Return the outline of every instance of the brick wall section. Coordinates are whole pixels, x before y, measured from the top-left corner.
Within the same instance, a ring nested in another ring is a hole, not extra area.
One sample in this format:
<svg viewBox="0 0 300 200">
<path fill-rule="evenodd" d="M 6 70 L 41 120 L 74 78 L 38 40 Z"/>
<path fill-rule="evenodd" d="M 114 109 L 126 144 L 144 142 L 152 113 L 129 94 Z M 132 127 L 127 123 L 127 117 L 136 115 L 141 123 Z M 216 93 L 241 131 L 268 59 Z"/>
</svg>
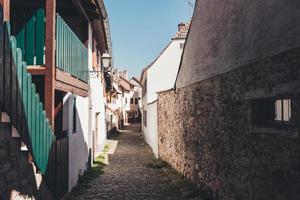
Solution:
<svg viewBox="0 0 300 200">
<path fill-rule="evenodd" d="M 40 199 L 51 200 L 52 198 L 44 183 L 43 182 L 38 190 L 36 184 L 35 175 L 32 164 L 28 163 L 28 156 L 26 152 L 20 151 L 21 144 L 20 139 L 16 138 L 11 138 L 11 125 L 7 123 L 0 123 L 0 199 L 6 200 L 9 199 L 16 199 L 20 200 L 25 199 Z"/>
<path fill-rule="evenodd" d="M 245 94 L 250 91 L 262 88 L 270 90 L 273 86 L 295 80 L 299 81 L 300 67 L 300 49 L 298 48 L 248 65 L 218 76 L 172 91 L 159 93 L 158 104 L 159 156 L 192 181 L 208 189 L 216 196 L 223 200 L 241 199 L 262 200 L 271 199 L 275 200 L 284 199 L 299 199 L 300 191 L 300 147 L 299 136 L 296 140 L 280 136 L 263 136 L 259 134 L 254 134 L 249 131 L 251 124 L 251 104 L 249 100 L 245 100 Z M 297 114 L 298 124 L 299 129 L 300 114 Z M 290 92 L 294 93 L 300 95 L 299 90 Z M 296 111 L 300 113 L 299 105 Z"/>
</svg>

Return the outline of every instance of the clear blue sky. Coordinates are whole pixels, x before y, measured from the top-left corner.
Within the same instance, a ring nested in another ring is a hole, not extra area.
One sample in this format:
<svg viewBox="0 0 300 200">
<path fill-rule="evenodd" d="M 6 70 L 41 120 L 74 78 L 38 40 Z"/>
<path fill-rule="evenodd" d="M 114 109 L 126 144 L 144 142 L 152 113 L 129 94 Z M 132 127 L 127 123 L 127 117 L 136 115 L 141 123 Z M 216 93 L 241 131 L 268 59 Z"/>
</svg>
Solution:
<svg viewBox="0 0 300 200">
<path fill-rule="evenodd" d="M 140 76 L 141 70 L 153 61 L 168 43 L 177 31 L 177 26 L 179 22 L 186 22 L 189 18 L 189 9 L 187 0 L 105 0 L 106 8 L 109 16 L 113 47 L 114 61 L 116 67 L 122 70 L 127 69 L 130 77 L 133 76 Z"/>
</svg>

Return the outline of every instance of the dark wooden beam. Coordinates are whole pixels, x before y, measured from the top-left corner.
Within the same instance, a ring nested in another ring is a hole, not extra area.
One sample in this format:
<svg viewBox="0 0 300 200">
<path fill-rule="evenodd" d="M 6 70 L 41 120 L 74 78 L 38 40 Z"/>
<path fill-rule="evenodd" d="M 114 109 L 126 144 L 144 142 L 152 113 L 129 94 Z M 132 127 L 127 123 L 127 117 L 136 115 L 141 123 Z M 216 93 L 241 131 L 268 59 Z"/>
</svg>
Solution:
<svg viewBox="0 0 300 200">
<path fill-rule="evenodd" d="M 89 90 L 89 85 L 86 83 L 74 77 L 69 74 L 62 71 L 58 69 L 56 71 L 56 80 L 69 85 L 75 88 L 78 88 L 82 90 L 87 91 Z"/>
<path fill-rule="evenodd" d="M 46 68 L 45 73 L 45 108 L 46 114 L 53 129 L 54 130 L 55 105 L 55 73 L 56 69 L 55 62 L 55 33 L 56 5 L 56 0 L 46 0 L 46 40 L 45 44 L 46 48 L 45 53 L 45 60 L 46 60 L 45 64 Z"/>
<path fill-rule="evenodd" d="M 56 68 L 56 75 L 55 80 L 61 83 L 57 84 L 55 82 L 55 89 L 66 92 L 71 92 L 71 93 L 75 91 L 77 94 L 78 95 L 83 96 L 87 96 L 87 92 L 89 91 L 89 85 L 86 83 L 80 80 L 61 70 Z M 28 66 L 27 69 L 27 71 L 33 75 L 45 75 L 46 69 L 45 67 L 41 66 Z M 55 110 L 54 115 L 56 115 L 56 111 Z"/>
<path fill-rule="evenodd" d="M 56 81 L 56 84 L 55 89 L 61 91 L 66 92 L 70 92 L 70 93 L 84 97 L 88 97 L 88 91 L 78 88 L 74 87 L 70 85 L 60 81 Z"/>
</svg>

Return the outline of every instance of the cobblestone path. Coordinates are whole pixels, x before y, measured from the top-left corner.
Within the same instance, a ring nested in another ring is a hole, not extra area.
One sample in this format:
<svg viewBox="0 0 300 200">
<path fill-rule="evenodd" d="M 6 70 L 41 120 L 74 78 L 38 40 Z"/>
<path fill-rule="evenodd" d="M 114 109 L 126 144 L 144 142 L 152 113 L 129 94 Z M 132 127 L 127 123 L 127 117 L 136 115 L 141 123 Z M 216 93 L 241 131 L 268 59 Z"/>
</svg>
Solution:
<svg viewBox="0 0 300 200">
<path fill-rule="evenodd" d="M 118 139 L 118 145 L 113 155 L 109 155 L 109 164 L 104 169 L 104 173 L 97 178 L 90 182 L 84 191 L 74 198 L 77 199 L 83 199 L 124 200 L 174 200 L 187 199 L 182 195 L 182 191 L 171 184 L 169 179 L 160 167 L 156 167 L 152 164 L 158 160 L 150 153 L 138 131 L 139 127 L 133 125 L 121 133 Z"/>
</svg>

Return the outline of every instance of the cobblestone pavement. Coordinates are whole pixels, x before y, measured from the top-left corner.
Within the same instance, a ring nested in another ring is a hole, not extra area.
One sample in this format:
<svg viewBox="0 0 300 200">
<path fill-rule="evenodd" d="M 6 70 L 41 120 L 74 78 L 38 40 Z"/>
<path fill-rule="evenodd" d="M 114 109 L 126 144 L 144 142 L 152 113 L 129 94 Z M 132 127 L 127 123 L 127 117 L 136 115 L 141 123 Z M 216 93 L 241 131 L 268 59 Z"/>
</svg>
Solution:
<svg viewBox="0 0 300 200">
<path fill-rule="evenodd" d="M 109 164 L 104 169 L 104 173 L 90 182 L 80 194 L 75 197 L 73 195 L 72 199 L 85 199 L 130 200 L 172 200 L 189 199 L 183 196 L 182 191 L 173 184 L 162 168 L 156 166 L 157 161 L 146 146 L 139 132 L 139 126 L 133 125 L 122 131 L 118 139 L 119 140 L 118 145 L 113 155 L 109 155 Z"/>
</svg>

